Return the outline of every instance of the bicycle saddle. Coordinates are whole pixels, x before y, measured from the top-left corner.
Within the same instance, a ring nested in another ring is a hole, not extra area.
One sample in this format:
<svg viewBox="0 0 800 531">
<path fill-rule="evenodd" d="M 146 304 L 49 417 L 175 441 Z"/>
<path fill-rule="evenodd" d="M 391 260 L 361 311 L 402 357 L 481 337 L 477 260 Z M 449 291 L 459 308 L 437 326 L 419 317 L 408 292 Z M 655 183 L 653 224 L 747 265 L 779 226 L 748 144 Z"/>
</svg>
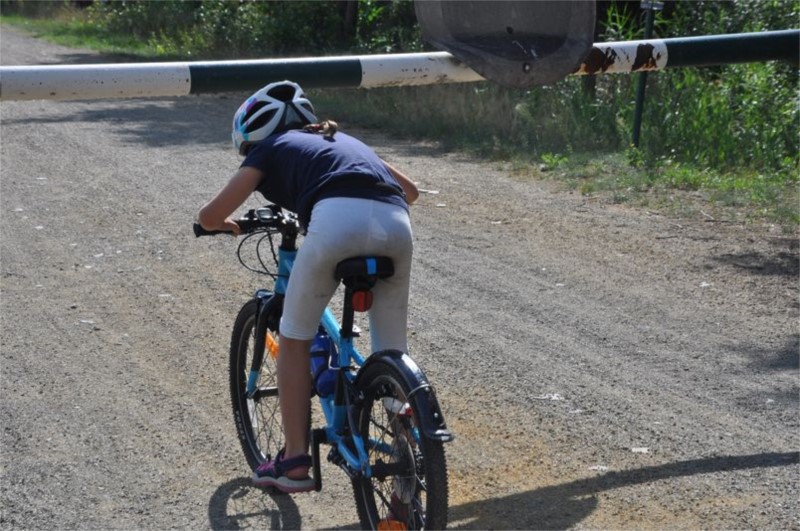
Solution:
<svg viewBox="0 0 800 531">
<path fill-rule="evenodd" d="M 392 259 L 388 257 L 357 257 L 344 260 L 338 263 L 335 269 L 335 277 L 337 281 L 343 281 L 346 286 L 358 289 L 362 285 L 366 283 L 371 287 L 377 279 L 383 279 L 392 276 L 394 272 L 394 268 Z"/>
</svg>

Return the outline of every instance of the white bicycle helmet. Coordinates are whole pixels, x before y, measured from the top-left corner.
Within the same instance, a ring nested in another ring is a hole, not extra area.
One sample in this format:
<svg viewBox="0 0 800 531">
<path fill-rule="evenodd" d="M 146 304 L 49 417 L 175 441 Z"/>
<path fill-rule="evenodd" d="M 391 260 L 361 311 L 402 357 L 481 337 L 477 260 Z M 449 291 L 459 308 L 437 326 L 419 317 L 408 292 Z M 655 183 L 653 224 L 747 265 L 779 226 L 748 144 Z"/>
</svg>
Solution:
<svg viewBox="0 0 800 531">
<path fill-rule="evenodd" d="M 293 82 L 286 80 L 269 84 L 255 93 L 240 106 L 233 118 L 232 139 L 235 148 L 240 155 L 244 155 L 245 148 L 251 143 L 259 141 L 272 134 L 290 129 L 299 129 L 311 123 L 317 122 L 313 107 L 300 86 Z"/>
</svg>

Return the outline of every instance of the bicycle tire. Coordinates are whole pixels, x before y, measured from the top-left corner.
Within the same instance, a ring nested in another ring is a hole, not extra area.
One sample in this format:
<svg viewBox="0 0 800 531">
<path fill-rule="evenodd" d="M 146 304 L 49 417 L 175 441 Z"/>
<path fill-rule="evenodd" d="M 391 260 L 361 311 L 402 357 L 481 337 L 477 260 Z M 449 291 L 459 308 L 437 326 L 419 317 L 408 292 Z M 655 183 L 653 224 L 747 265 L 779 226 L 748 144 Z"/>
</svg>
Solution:
<svg viewBox="0 0 800 531">
<path fill-rule="evenodd" d="M 237 316 L 233 329 L 230 349 L 229 370 L 231 401 L 237 435 L 246 460 L 251 469 L 255 470 L 260 464 L 274 457 L 284 445 L 284 436 L 280 413 L 277 389 L 277 362 L 271 355 L 265 353 L 257 384 L 259 391 L 258 398 L 247 398 L 246 393 L 247 380 L 255 350 L 255 327 L 258 310 L 258 301 L 254 299 L 244 305 Z"/>
<path fill-rule="evenodd" d="M 377 529 L 380 523 L 385 528 L 395 528 L 391 524 L 398 522 L 406 529 L 444 529 L 447 524 L 448 492 L 446 459 L 442 442 L 424 436 L 417 420 L 418 402 L 396 369 L 383 362 L 369 366 L 360 378 L 359 391 L 364 395 L 355 412 L 356 425 L 367 444 L 372 469 L 381 460 L 385 463 L 397 465 L 406 472 L 381 479 L 358 476 L 352 480 L 357 510 L 362 528 Z"/>
</svg>

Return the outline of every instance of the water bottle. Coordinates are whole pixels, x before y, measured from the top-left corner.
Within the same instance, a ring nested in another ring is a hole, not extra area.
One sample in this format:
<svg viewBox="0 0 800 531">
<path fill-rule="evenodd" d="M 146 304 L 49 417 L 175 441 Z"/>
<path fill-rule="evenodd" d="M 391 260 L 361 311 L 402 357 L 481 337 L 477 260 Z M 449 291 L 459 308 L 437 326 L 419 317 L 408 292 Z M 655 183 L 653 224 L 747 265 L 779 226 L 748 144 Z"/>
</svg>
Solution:
<svg viewBox="0 0 800 531">
<path fill-rule="evenodd" d="M 335 345 L 326 332 L 320 330 L 312 341 L 310 364 L 310 370 L 313 380 L 314 390 L 320 396 L 328 396 L 334 392 L 336 379 L 336 370 L 331 368 L 336 366 L 338 359 Z"/>
</svg>

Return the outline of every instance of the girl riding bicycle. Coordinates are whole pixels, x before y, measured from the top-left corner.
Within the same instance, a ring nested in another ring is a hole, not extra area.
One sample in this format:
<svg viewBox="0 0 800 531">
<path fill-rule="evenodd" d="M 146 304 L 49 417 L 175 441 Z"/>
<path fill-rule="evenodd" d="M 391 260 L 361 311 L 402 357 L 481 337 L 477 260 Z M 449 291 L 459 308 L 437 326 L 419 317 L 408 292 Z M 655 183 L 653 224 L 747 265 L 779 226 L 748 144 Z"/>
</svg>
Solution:
<svg viewBox="0 0 800 531">
<path fill-rule="evenodd" d="M 281 322 L 277 369 L 280 409 L 285 433 L 285 447 L 275 458 L 258 467 L 253 476 L 254 485 L 275 487 L 284 492 L 312 491 L 315 483 L 308 473 L 311 463 L 307 443 L 311 385 L 309 362 L 310 347 L 324 310 L 338 286 L 333 271 L 338 261 L 355 256 L 380 255 L 393 258 L 395 274 L 374 286 L 374 302 L 369 314 L 372 351 L 391 349 L 407 351 L 406 327 L 412 248 L 412 235 L 407 207 L 418 197 L 417 187 L 408 177 L 382 160 L 368 147 L 356 138 L 337 131 L 336 122 L 318 122 L 311 104 L 299 86 L 288 80 L 267 85 L 245 101 L 234 115 L 232 136 L 235 149 L 246 159 L 231 179 L 199 212 L 199 222 L 205 230 L 225 230 L 239 235 L 241 229 L 230 216 L 256 189 L 268 200 L 297 214 L 307 232 L 294 264 L 287 288 Z"/>
</svg>

